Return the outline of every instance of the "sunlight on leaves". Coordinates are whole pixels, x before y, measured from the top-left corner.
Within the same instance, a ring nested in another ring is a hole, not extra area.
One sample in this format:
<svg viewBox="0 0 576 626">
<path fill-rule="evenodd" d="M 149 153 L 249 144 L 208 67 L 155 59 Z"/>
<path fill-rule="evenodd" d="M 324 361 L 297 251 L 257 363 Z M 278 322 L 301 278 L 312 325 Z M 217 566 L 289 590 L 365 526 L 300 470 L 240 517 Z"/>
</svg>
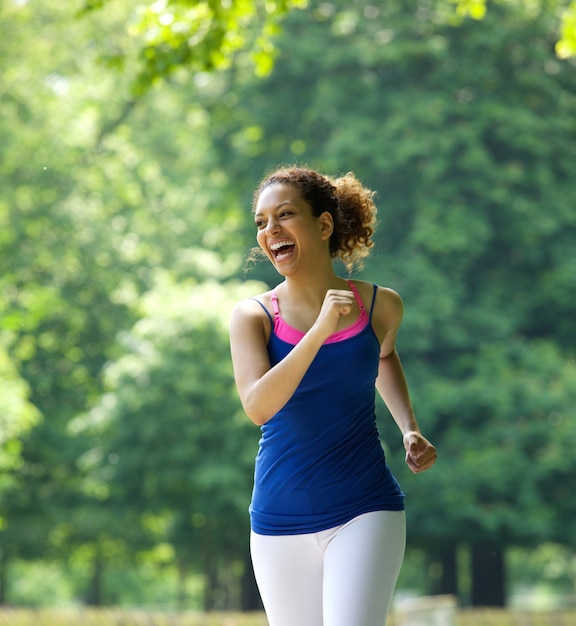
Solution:
<svg viewBox="0 0 576 626">
<path fill-rule="evenodd" d="M 557 43 L 555 49 L 557 56 L 562 59 L 568 58 L 576 55 L 576 1 L 573 1 L 567 9 L 563 12 L 561 20 L 561 35 L 560 39 Z"/>
</svg>

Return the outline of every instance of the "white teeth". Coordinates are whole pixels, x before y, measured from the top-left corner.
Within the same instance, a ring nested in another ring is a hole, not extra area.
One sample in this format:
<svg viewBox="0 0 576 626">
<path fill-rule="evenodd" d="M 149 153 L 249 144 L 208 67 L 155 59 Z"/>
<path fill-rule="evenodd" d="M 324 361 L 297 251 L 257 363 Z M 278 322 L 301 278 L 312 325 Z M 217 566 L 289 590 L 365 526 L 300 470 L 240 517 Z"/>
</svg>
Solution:
<svg viewBox="0 0 576 626">
<path fill-rule="evenodd" d="M 277 242 L 276 242 L 270 245 L 270 249 L 274 251 L 284 246 L 294 245 L 294 242 L 293 242 L 289 240 L 285 240 Z"/>
</svg>

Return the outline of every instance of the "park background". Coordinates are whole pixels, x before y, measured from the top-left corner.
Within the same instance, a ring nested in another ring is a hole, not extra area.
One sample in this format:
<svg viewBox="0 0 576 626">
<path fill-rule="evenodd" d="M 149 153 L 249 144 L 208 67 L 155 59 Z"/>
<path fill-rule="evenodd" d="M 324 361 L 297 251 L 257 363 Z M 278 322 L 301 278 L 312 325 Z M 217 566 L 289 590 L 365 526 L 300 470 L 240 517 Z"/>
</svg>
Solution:
<svg viewBox="0 0 576 626">
<path fill-rule="evenodd" d="M 422 430 L 438 447 L 439 459 L 433 470 L 415 477 L 404 467 L 401 439 L 384 406 L 379 404 L 379 425 L 390 465 L 406 492 L 409 541 L 396 597 L 454 595 L 462 607 L 506 607 L 511 610 L 574 609 L 576 602 L 576 65 L 569 41 L 576 38 L 574 3 L 539 0 L 493 2 L 440 0 L 224 2 L 4 0 L 0 14 L 0 605 L 15 607 L 139 607 L 149 611 L 258 611 L 260 607 L 249 564 L 247 510 L 259 431 L 243 414 L 233 385 L 227 335 L 227 320 L 234 302 L 272 286 L 279 278 L 266 264 L 245 264 L 256 235 L 250 211 L 252 189 L 268 170 L 281 163 L 309 164 L 333 175 L 352 170 L 377 193 L 379 224 L 372 256 L 357 277 L 389 286 L 400 292 L 407 306 L 398 344 Z"/>
</svg>

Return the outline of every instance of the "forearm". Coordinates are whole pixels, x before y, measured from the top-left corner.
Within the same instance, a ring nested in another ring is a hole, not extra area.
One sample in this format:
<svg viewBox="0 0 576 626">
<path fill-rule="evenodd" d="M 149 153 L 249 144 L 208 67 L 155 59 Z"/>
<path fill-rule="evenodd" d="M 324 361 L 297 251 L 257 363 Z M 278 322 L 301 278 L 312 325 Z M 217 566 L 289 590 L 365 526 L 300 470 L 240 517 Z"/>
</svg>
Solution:
<svg viewBox="0 0 576 626">
<path fill-rule="evenodd" d="M 292 397 L 322 345 L 324 337 L 312 327 L 284 359 L 268 370 L 243 393 L 242 401 L 243 407 L 249 418 L 258 425 L 264 424 L 276 414 Z"/>
<path fill-rule="evenodd" d="M 403 369 L 397 352 L 395 350 L 390 354 L 384 358 L 380 358 L 378 376 L 376 382 L 376 387 L 378 391 L 403 435 L 409 432 L 420 432 L 418 424 L 413 411 L 407 384 Z"/>
</svg>

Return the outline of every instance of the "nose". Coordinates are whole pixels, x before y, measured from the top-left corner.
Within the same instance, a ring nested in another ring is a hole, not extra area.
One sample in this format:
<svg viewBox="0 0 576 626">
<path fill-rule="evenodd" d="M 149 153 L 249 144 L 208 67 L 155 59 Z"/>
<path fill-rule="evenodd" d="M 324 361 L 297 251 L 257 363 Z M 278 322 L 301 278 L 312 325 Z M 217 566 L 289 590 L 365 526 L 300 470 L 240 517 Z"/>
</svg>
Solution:
<svg viewBox="0 0 576 626">
<path fill-rule="evenodd" d="M 266 233 L 269 235 L 273 235 L 277 234 L 280 230 L 281 229 L 279 221 L 273 218 L 270 218 L 266 226 Z"/>
</svg>

